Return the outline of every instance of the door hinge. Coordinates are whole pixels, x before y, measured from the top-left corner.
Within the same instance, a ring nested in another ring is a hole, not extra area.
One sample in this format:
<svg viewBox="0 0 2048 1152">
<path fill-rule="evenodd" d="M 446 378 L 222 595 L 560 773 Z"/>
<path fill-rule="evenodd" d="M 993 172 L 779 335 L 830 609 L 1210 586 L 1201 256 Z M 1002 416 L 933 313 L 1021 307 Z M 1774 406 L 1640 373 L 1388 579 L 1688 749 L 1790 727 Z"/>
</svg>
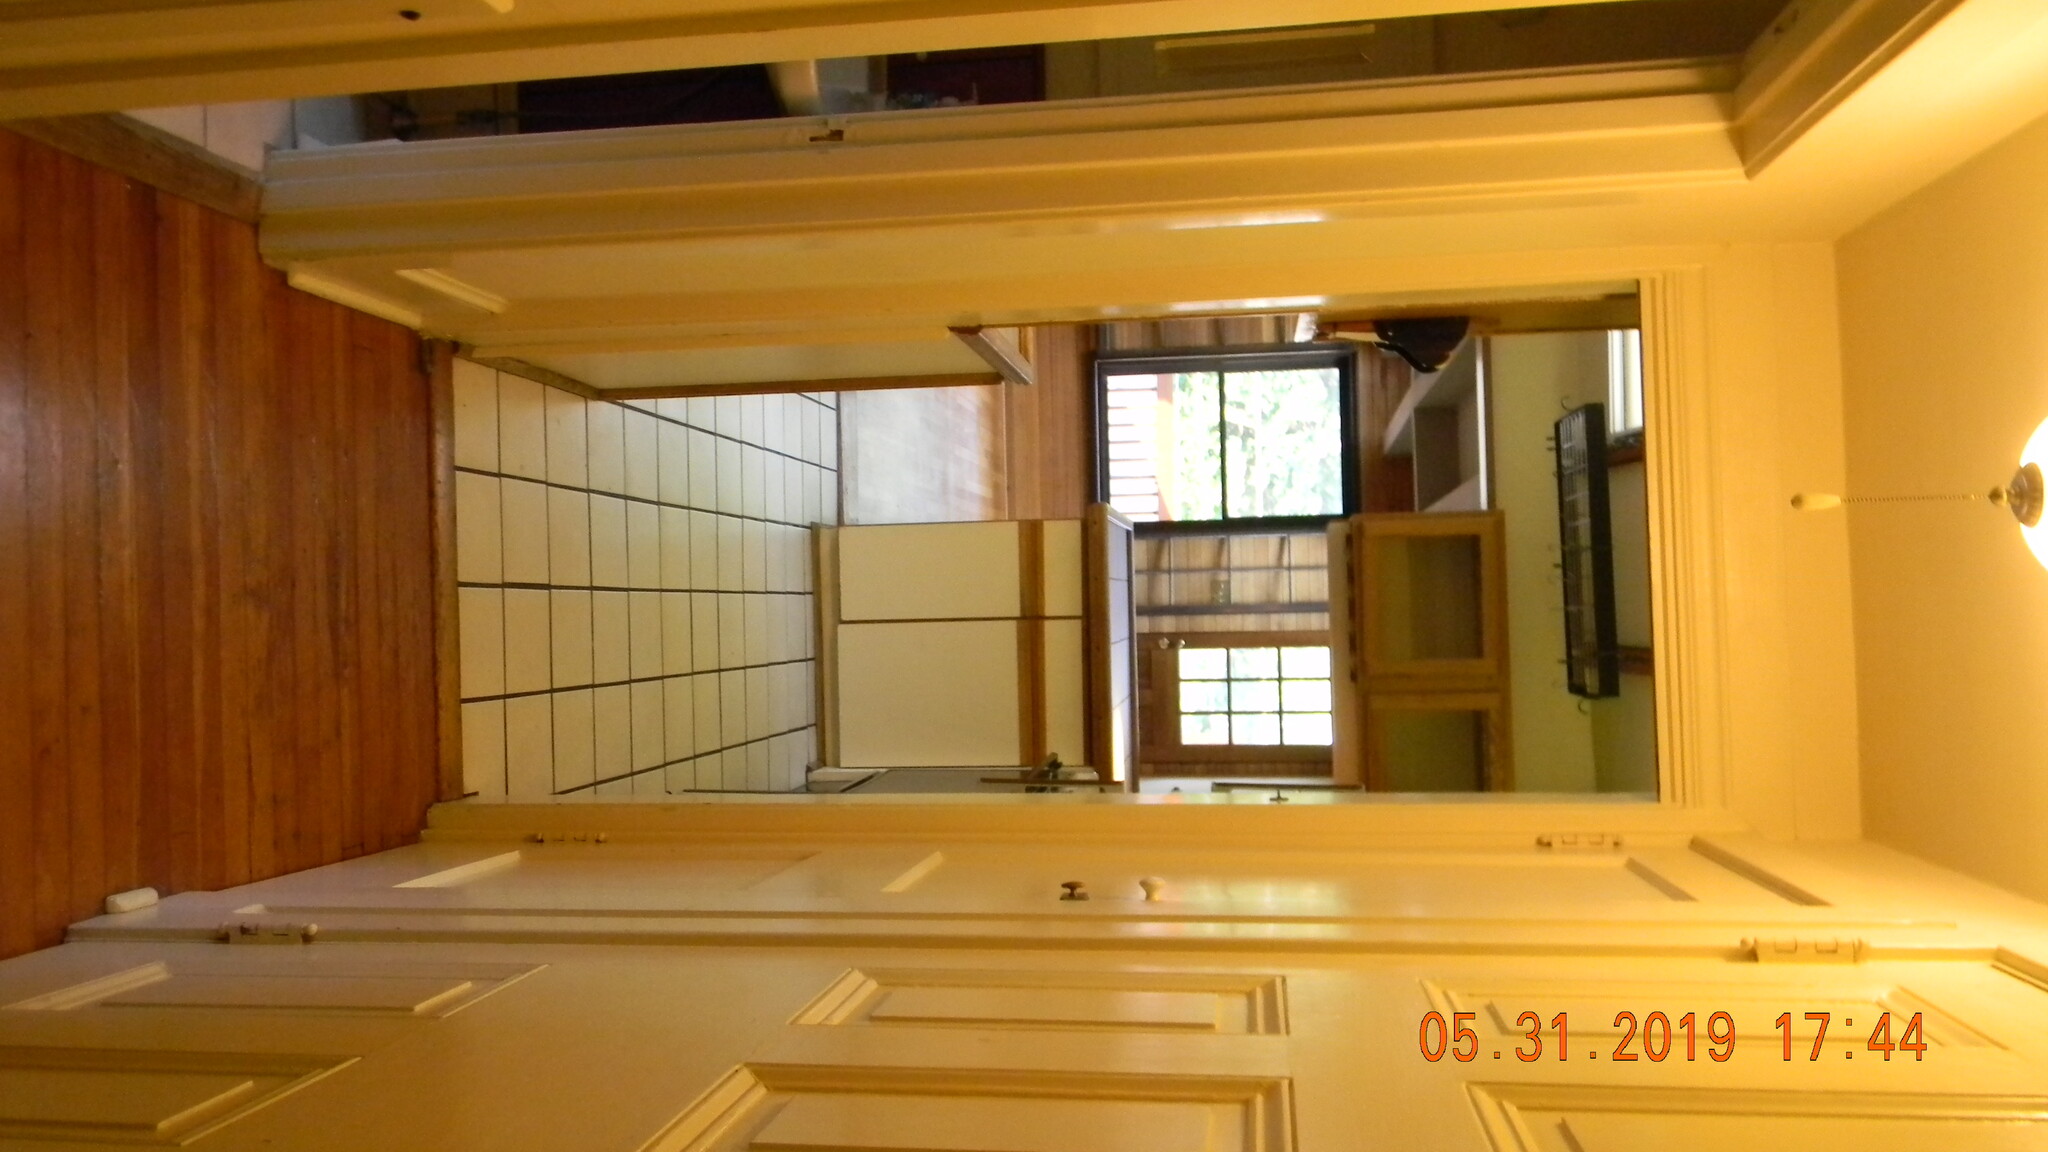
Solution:
<svg viewBox="0 0 2048 1152">
<path fill-rule="evenodd" d="M 233 921 L 222 924 L 218 936 L 230 945 L 294 945 L 311 943 L 319 933 L 319 925 L 308 922 L 282 922 Z"/>
<path fill-rule="evenodd" d="M 1622 836 L 1618 833 L 1592 832 L 1540 833 L 1535 840 L 1537 847 L 1554 851 L 1595 852 L 1617 850 L 1623 846 Z"/>
<path fill-rule="evenodd" d="M 1862 962 L 1868 944 L 1861 939 L 1819 938 L 1758 938 L 1744 940 L 1741 945 L 1752 961 L 1760 963 L 1811 963 L 1854 964 Z"/>
</svg>

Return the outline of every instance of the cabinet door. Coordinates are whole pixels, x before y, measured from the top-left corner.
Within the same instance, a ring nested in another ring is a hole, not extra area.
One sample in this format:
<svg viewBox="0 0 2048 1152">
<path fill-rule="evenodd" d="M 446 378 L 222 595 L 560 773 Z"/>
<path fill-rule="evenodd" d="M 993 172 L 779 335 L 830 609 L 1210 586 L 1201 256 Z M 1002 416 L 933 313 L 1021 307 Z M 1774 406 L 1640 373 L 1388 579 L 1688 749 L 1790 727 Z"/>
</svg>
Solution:
<svg viewBox="0 0 2048 1152">
<path fill-rule="evenodd" d="M 1407 690 L 1496 689 L 1504 679 L 1507 662 L 1501 516 L 1496 512 L 1472 514 L 1382 514 L 1353 517 L 1356 564 L 1351 574 L 1363 669 L 1369 687 L 1396 687 Z"/>
</svg>

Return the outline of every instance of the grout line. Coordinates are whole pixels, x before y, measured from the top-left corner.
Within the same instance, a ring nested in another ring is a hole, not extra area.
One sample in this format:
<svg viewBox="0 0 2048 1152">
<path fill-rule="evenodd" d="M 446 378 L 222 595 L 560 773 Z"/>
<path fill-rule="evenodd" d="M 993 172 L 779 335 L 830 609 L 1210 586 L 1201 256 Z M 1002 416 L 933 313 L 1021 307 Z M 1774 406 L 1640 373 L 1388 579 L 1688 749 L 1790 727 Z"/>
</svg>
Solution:
<svg viewBox="0 0 2048 1152">
<path fill-rule="evenodd" d="M 746 522 L 807 530 L 824 521 L 804 522 L 782 520 L 667 502 L 658 499 L 624 494 L 501 472 L 492 472 L 458 465 L 455 471 L 480 477 L 523 482 L 585 495 L 616 499 L 623 502 L 651 505 L 655 507 L 729 518 Z M 834 470 L 820 468 L 826 473 Z"/>
<path fill-rule="evenodd" d="M 789 667 L 816 663 L 815 656 L 792 659 L 722 667 L 691 672 L 639 677 L 588 684 L 562 686 L 519 692 L 463 698 L 461 702 L 466 704 L 513 700 L 571 692 L 630 686 L 638 684 L 663 682 L 697 676 L 720 675 L 727 673 L 742 673 L 750 670 Z"/>
</svg>

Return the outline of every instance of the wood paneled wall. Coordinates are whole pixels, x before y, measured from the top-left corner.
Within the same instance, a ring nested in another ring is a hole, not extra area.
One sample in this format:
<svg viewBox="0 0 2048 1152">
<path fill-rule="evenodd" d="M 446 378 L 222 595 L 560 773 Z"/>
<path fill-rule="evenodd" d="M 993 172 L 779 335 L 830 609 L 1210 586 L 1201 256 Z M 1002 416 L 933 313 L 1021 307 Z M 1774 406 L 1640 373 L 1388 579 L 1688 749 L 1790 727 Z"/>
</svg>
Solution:
<svg viewBox="0 0 2048 1152">
<path fill-rule="evenodd" d="M 0 131 L 0 957 L 59 942 L 66 923 L 97 914 L 107 893 L 147 885 L 166 891 L 221 888 L 390 847 L 414 838 L 438 786 L 431 377 L 413 333 L 294 291 L 258 260 L 252 227 L 12 134 Z"/>
</svg>

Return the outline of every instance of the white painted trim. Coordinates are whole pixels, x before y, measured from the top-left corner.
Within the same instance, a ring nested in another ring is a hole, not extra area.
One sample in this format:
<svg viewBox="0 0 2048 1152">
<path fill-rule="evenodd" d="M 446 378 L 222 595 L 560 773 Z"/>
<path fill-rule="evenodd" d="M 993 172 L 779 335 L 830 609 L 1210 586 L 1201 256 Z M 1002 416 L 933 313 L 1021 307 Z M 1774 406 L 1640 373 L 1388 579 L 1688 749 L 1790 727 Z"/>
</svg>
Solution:
<svg viewBox="0 0 2048 1152">
<path fill-rule="evenodd" d="M 320 273 L 291 268 L 286 274 L 288 285 L 293 288 L 349 308 L 417 330 L 422 329 L 425 323 L 422 313 L 387 298 Z"/>
</svg>

